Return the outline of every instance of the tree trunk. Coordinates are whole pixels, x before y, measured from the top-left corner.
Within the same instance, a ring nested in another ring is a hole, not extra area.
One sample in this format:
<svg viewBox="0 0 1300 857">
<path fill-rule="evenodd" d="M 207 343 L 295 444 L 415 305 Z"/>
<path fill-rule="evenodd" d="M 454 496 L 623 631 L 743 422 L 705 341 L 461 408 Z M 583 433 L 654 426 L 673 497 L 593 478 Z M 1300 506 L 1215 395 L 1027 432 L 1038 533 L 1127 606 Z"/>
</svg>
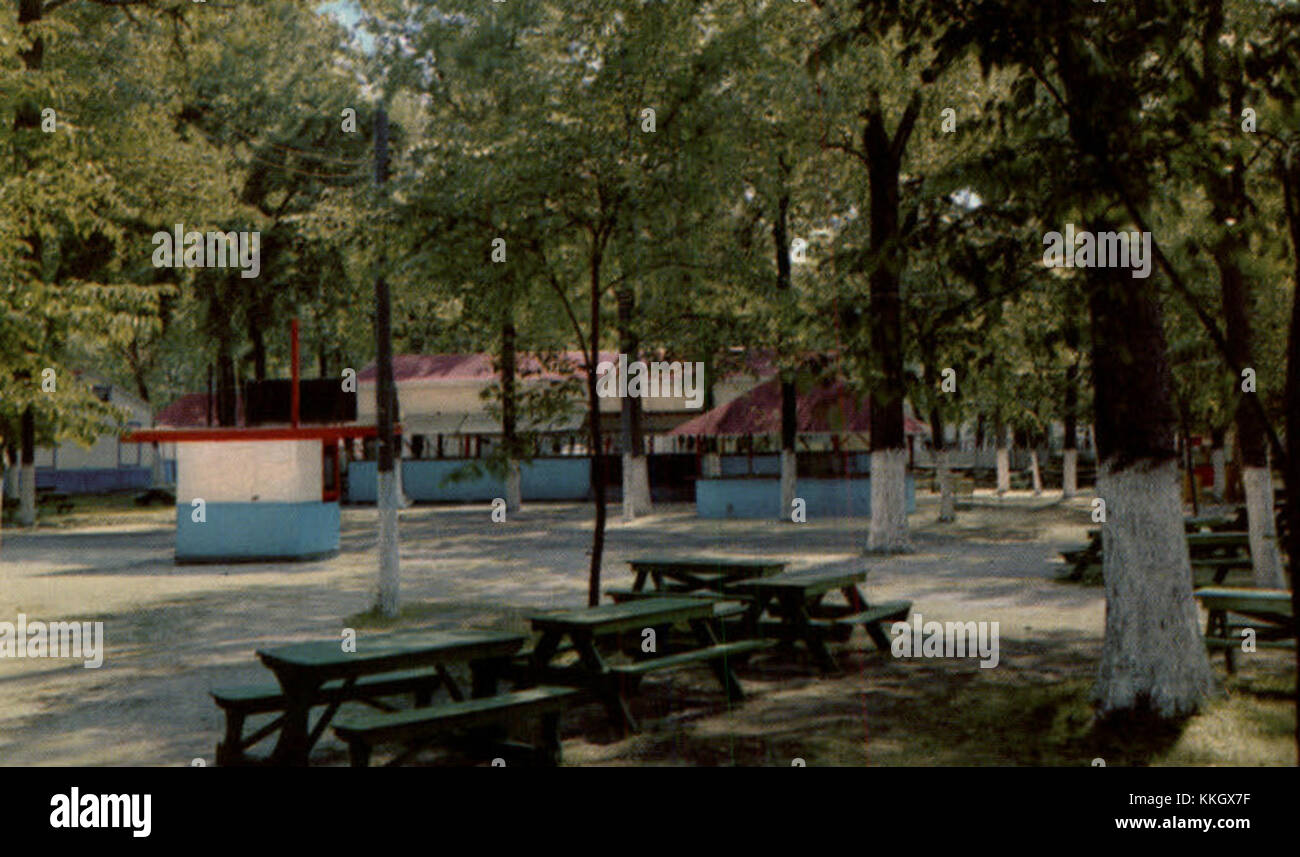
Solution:
<svg viewBox="0 0 1300 857">
<path fill-rule="evenodd" d="M 224 427 L 237 426 L 237 385 L 234 360 L 231 351 L 231 343 L 224 333 L 218 343 L 217 369 L 216 410 L 217 425 Z"/>
<path fill-rule="evenodd" d="M 622 397 L 620 417 L 622 450 L 622 517 L 626 522 L 651 513 L 652 506 L 649 488 L 648 462 L 644 452 L 644 442 L 642 430 L 642 400 L 631 395 Z M 635 301 L 635 295 L 630 287 L 624 286 L 618 290 L 617 296 L 620 352 L 626 354 L 629 364 L 638 359 L 639 341 L 632 329 Z"/>
<path fill-rule="evenodd" d="M 1286 494 L 1287 550 L 1290 561 L 1290 582 L 1293 616 L 1300 616 L 1300 588 L 1295 585 L 1295 567 L 1300 558 L 1300 288 L 1294 291 L 1287 349 L 1287 373 L 1284 405 L 1286 438 L 1285 483 Z M 1283 162 L 1281 172 L 1284 206 L 1292 248 L 1294 268 L 1292 281 L 1300 284 L 1300 169 Z M 1295 718 L 1295 740 L 1298 764 L 1300 764 L 1300 715 Z M 1296 682 L 1294 693 L 1295 710 L 1300 712 L 1300 681 Z M 1296 674 L 1300 674 L 1300 645 L 1295 652 Z"/>
<path fill-rule="evenodd" d="M 36 520 L 36 478 L 34 458 L 35 444 L 34 414 L 30 405 L 23 409 L 21 417 L 21 462 L 19 478 L 20 494 L 19 524 L 26 527 L 35 525 Z"/>
<path fill-rule="evenodd" d="M 248 332 L 252 343 L 252 353 L 254 365 L 254 379 L 258 381 L 266 381 L 267 373 L 267 352 L 264 334 L 262 329 L 260 316 L 254 312 L 249 312 Z"/>
<path fill-rule="evenodd" d="M 378 432 L 377 454 L 378 580 L 375 609 L 382 616 L 391 618 L 400 615 L 400 547 L 398 507 L 401 502 L 400 470 L 395 473 L 394 426 L 397 416 L 397 397 L 394 378 L 391 321 L 391 295 L 383 274 L 385 262 L 382 254 L 376 266 L 379 273 L 375 280 L 376 388 L 376 417 Z M 386 113 L 382 106 L 376 111 L 374 133 L 376 185 L 386 184 L 388 174 L 388 122 Z M 400 459 L 400 449 L 395 455 Z"/>
<path fill-rule="evenodd" d="M 1238 443 L 1241 451 L 1242 481 L 1246 501 L 1249 537 L 1255 586 L 1263 588 L 1285 588 L 1285 578 L 1277 539 L 1271 475 L 1269 468 L 1266 431 L 1258 410 L 1245 397 L 1259 394 L 1242 392 L 1237 378 L 1237 401 L 1235 416 Z M 1242 367 L 1252 367 L 1252 332 L 1248 314 L 1249 286 L 1237 262 L 1245 251 L 1242 239 L 1232 231 L 1219 244 L 1216 259 L 1219 271 L 1230 362 Z"/>
<path fill-rule="evenodd" d="M 1064 405 L 1063 471 L 1062 490 L 1063 499 L 1072 499 L 1078 493 L 1077 474 L 1078 455 L 1077 444 L 1078 391 L 1079 362 L 1075 361 L 1066 367 L 1065 376 Z M 1074 348 L 1078 348 L 1077 329 L 1070 333 L 1073 328 L 1072 322 L 1067 332 L 1067 344 Z"/>
<path fill-rule="evenodd" d="M 934 451 L 936 475 L 940 496 L 938 522 L 951 522 L 955 520 L 955 494 L 952 476 L 949 466 L 949 455 L 944 436 L 944 429 L 940 409 L 936 404 L 931 410 L 932 447 Z"/>
<path fill-rule="evenodd" d="M 1223 429 L 1217 428 L 1212 431 L 1211 461 L 1213 470 L 1213 485 L 1212 492 L 1217 501 L 1223 502 L 1226 495 L 1225 451 L 1224 447 L 1225 433 Z"/>
<path fill-rule="evenodd" d="M 508 318 L 502 325 L 501 334 L 502 386 L 502 431 L 506 457 L 505 496 L 507 512 L 512 513 L 519 511 L 522 505 L 519 464 L 519 446 L 517 438 L 516 391 L 516 351 L 517 333 L 513 320 Z"/>
<path fill-rule="evenodd" d="M 1010 489 L 1010 452 L 1008 442 L 1008 431 L 999 414 L 994 420 L 994 428 L 996 452 L 996 492 L 998 496 L 1004 496 Z"/>
<path fill-rule="evenodd" d="M 870 526 L 867 550 L 882 553 L 910 552 L 912 548 L 908 527 L 906 500 L 906 474 L 907 454 L 904 425 L 905 379 L 903 369 L 902 326 L 900 279 L 906 258 L 900 239 L 899 208 L 900 156 L 911 128 L 906 114 L 892 142 L 885 132 L 882 113 L 877 107 L 870 116 L 864 138 L 868 156 L 870 203 L 870 256 L 873 266 L 869 277 L 872 357 L 877 361 L 878 380 L 871 392 L 870 405 Z"/>
<path fill-rule="evenodd" d="M 600 400 L 597 390 L 597 379 L 596 368 L 599 362 L 600 334 L 600 298 L 602 289 L 600 284 L 601 248 L 594 240 L 590 264 L 590 344 L 587 369 L 589 416 L 589 430 L 592 484 L 595 507 L 595 518 L 589 574 L 588 605 L 594 607 L 599 605 L 601 568 L 606 522 L 606 500 L 600 417 Z"/>
<path fill-rule="evenodd" d="M 1039 450 L 1036 444 L 1031 450 L 1030 455 L 1030 460 L 1033 496 L 1042 496 L 1042 483 L 1039 459 Z"/>
<path fill-rule="evenodd" d="M 1192 596 L 1192 575 L 1184 529 L 1175 438 L 1176 417 L 1161 312 L 1154 296 L 1155 284 L 1132 279 L 1124 269 L 1089 269 L 1095 392 L 1095 433 L 1099 464 L 1097 492 L 1104 499 L 1106 518 L 1102 526 L 1104 575 L 1107 603 L 1105 639 L 1095 694 L 1101 718 L 1153 715 L 1167 720 L 1192 714 L 1213 690 L 1215 683 L 1198 623 L 1198 611 Z M 1093 233 L 1109 226 L 1092 222 Z"/>
<path fill-rule="evenodd" d="M 780 508 L 778 518 L 784 521 L 792 520 L 793 505 L 797 497 L 797 393 L 793 373 L 786 372 L 781 375 L 780 389 L 781 397 Z M 777 273 L 776 288 L 781 297 L 791 288 L 791 267 L 788 228 L 790 198 L 788 193 L 783 193 L 778 200 L 777 215 L 773 222 L 772 233 Z"/>
</svg>

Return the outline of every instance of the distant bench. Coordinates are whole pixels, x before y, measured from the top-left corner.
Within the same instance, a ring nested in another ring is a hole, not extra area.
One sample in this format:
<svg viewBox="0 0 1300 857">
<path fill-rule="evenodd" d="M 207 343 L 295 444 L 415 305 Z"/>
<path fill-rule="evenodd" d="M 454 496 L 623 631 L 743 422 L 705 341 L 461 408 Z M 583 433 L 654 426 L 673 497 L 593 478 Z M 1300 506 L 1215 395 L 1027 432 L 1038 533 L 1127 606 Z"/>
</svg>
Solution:
<svg viewBox="0 0 1300 857">
<path fill-rule="evenodd" d="M 54 505 L 57 513 L 62 514 L 70 511 L 76 507 L 69 493 L 56 490 L 52 487 L 37 487 L 36 492 L 38 505 Z"/>
</svg>

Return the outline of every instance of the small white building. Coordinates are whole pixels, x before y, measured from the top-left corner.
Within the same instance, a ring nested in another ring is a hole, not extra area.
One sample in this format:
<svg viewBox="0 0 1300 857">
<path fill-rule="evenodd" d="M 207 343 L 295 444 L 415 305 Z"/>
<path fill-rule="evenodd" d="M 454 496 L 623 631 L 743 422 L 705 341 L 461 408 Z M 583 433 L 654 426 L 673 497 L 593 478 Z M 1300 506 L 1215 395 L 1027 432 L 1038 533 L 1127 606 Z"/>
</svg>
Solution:
<svg viewBox="0 0 1300 857">
<path fill-rule="evenodd" d="M 149 404 L 126 389 L 88 373 L 80 373 L 76 382 L 87 384 L 98 399 L 124 412 L 121 422 L 105 423 L 101 434 L 88 446 L 75 441 L 63 441 L 51 446 L 38 446 L 35 451 L 36 487 L 69 493 L 104 493 L 148 488 L 154 482 L 155 448 L 148 444 L 130 443 L 120 440 L 125 432 L 152 426 L 152 409 Z M 12 468 L 9 472 L 16 484 L 18 468 Z M 167 463 L 164 459 L 162 477 L 166 478 Z M 166 451 L 159 451 L 160 458 Z"/>
</svg>

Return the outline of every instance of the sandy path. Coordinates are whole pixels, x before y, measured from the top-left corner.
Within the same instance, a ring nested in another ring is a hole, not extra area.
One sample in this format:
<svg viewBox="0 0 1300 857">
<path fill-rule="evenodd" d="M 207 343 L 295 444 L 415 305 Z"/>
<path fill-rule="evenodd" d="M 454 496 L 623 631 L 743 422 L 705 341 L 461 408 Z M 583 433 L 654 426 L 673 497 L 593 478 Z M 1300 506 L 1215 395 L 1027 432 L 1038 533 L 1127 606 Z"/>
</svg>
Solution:
<svg viewBox="0 0 1300 857">
<path fill-rule="evenodd" d="M 171 527 L 136 523 L 126 532 L 104 527 L 25 534 L 7 531 L 0 556 L 0 620 L 13 621 L 19 611 L 34 619 L 103 620 L 107 657 L 98 671 L 49 660 L 0 660 L 0 764 L 187 764 L 196 756 L 210 761 L 222 722 L 206 691 L 216 685 L 269 679 L 252 654 L 258 646 L 306 638 L 337 638 L 345 618 L 369 607 L 376 565 L 374 511 L 347 508 L 340 556 L 320 562 L 209 567 L 173 565 Z M 1021 494 L 962 513 L 956 525 L 937 525 L 927 497 L 913 520 L 917 553 L 879 559 L 862 556 L 866 519 L 826 520 L 797 525 L 747 521 L 699 521 L 687 505 L 661 507 L 660 513 L 629 525 L 610 522 L 602 587 L 627 585 L 626 559 L 639 554 L 672 551 L 787 557 L 796 567 L 832 564 L 869 568 L 868 593 L 874 599 L 909 598 L 926 620 L 997 620 L 1004 640 L 1055 637 L 1100 641 L 1105 606 L 1100 589 L 1055 584 L 1060 548 L 1081 541 L 1089 524 L 1084 500 L 1070 507 Z M 531 506 L 509 523 L 493 524 L 486 508 L 417 507 L 401 513 L 403 603 L 422 602 L 421 623 L 441 627 L 496 624 L 523 629 L 522 613 L 541 607 L 582 605 L 585 600 L 590 527 L 588 507 L 577 505 Z M 753 726 L 762 725 L 783 686 L 773 681 L 766 701 L 752 706 Z"/>
</svg>

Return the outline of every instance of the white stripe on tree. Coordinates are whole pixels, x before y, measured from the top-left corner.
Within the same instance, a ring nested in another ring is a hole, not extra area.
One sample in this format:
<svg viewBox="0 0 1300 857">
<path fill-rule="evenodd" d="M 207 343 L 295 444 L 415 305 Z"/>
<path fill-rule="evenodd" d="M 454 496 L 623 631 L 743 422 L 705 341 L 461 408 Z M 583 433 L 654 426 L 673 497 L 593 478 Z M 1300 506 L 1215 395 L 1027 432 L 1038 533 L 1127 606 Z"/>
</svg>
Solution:
<svg viewBox="0 0 1300 857">
<path fill-rule="evenodd" d="M 1248 533 L 1255 586 L 1262 588 L 1287 588 L 1276 530 L 1271 474 L 1269 468 L 1246 467 L 1241 471 L 1248 515 Z"/>
<path fill-rule="evenodd" d="M 1098 495 L 1106 500 L 1106 523 L 1102 525 L 1104 577 L 1107 603 L 1104 644 L 1095 693 L 1099 714 L 1146 707 L 1165 719 L 1194 713 L 1216 685 L 1198 623 L 1198 611 L 1192 595 L 1192 575 L 1184 528 L 1179 466 L 1175 460 L 1154 467 L 1134 466 L 1111 472 L 1107 463 L 1099 468 L 1097 485 Z"/>
<path fill-rule="evenodd" d="M 886 553 L 911 552 L 912 546 L 908 529 L 906 495 L 906 474 L 907 454 L 905 449 L 897 448 L 885 450 L 873 450 L 870 459 L 870 489 L 871 503 L 868 551 Z"/>
</svg>

